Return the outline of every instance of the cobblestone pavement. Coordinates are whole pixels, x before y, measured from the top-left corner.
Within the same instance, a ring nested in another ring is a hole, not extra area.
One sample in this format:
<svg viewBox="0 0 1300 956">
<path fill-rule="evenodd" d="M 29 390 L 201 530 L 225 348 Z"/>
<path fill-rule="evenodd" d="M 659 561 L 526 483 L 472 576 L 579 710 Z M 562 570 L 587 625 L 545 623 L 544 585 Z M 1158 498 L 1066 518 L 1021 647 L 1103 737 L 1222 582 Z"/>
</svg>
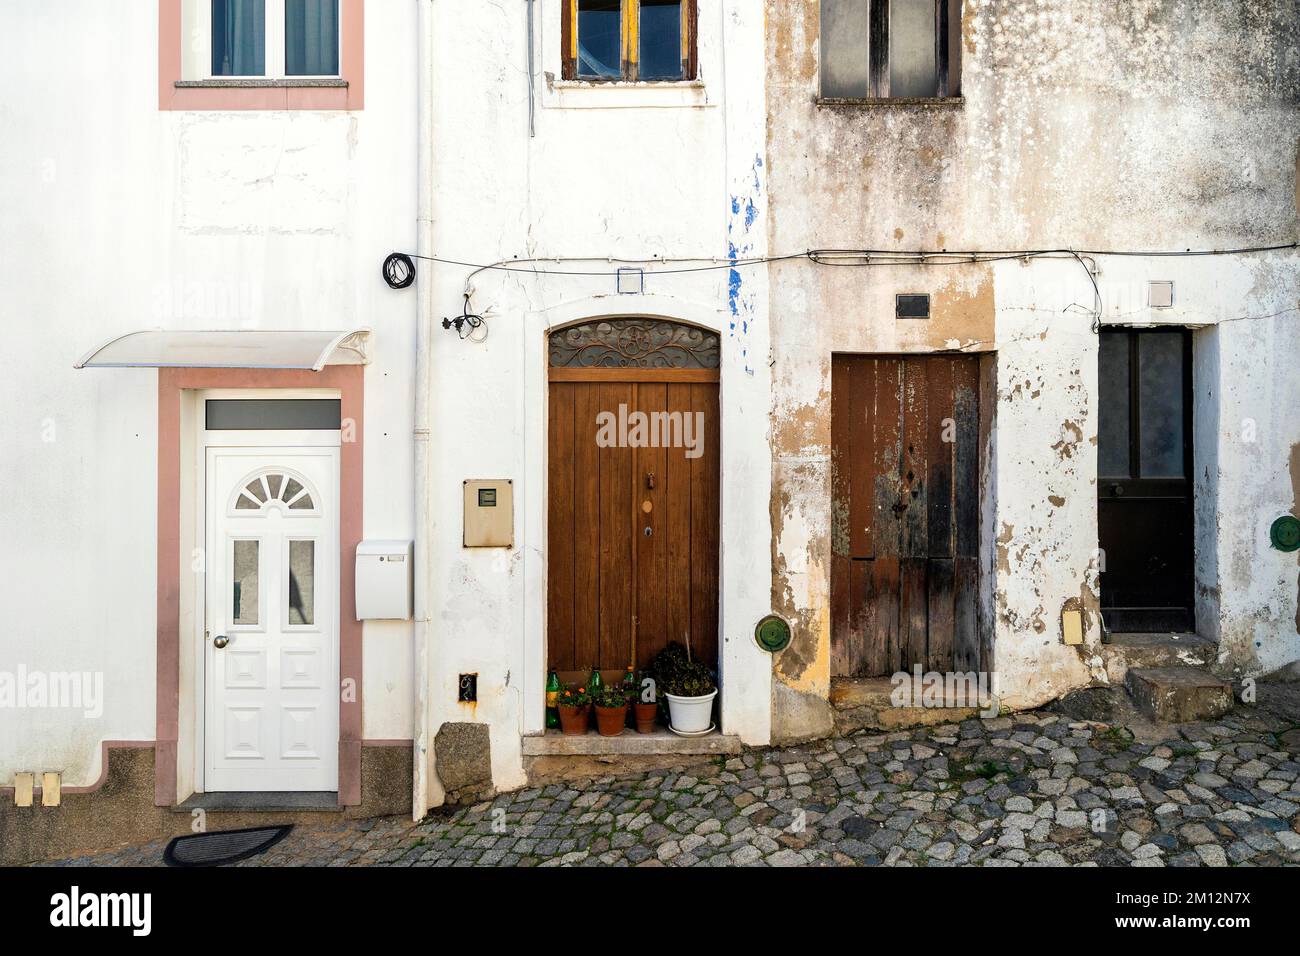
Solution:
<svg viewBox="0 0 1300 956">
<path fill-rule="evenodd" d="M 419 824 L 393 818 L 298 828 L 272 850 L 239 865 L 523 865 L 772 865 L 986 865 L 1217 866 L 1300 864 L 1300 723 L 1239 708 L 1219 722 L 1166 728 L 1167 738 L 1140 744 L 1126 729 L 1041 711 L 886 734 L 868 733 L 796 747 L 762 749 L 701 765 L 522 790 L 470 807 L 435 814 Z M 75 864 L 157 864 L 163 842 L 64 862 Z"/>
</svg>

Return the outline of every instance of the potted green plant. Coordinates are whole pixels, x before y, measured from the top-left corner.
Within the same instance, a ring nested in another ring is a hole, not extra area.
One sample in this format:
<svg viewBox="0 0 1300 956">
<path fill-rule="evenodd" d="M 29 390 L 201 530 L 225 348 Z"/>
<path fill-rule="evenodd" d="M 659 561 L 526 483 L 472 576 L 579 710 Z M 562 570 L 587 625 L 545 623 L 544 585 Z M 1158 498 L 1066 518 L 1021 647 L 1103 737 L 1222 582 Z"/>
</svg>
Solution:
<svg viewBox="0 0 1300 956">
<path fill-rule="evenodd" d="M 637 692 L 633 702 L 633 709 L 637 732 L 645 734 L 652 733 L 655 728 L 658 706 L 656 691 L 656 683 L 649 672 L 642 670 L 636 682 Z"/>
<path fill-rule="evenodd" d="M 627 710 L 627 701 L 625 693 L 618 684 L 607 684 L 594 696 L 594 702 L 596 714 L 597 728 L 600 735 L 609 737 L 621 735 L 625 726 Z"/>
<path fill-rule="evenodd" d="M 569 687 L 560 692 L 557 708 L 559 713 L 562 732 L 567 735 L 585 735 L 588 729 L 591 699 L 585 687 L 573 688 Z"/>
<path fill-rule="evenodd" d="M 711 670 L 705 665 L 691 658 L 689 648 L 674 641 L 656 655 L 654 667 L 657 692 L 667 700 L 671 729 L 678 734 L 695 735 L 706 733 L 711 727 L 712 706 L 717 694 L 717 685 Z"/>
</svg>

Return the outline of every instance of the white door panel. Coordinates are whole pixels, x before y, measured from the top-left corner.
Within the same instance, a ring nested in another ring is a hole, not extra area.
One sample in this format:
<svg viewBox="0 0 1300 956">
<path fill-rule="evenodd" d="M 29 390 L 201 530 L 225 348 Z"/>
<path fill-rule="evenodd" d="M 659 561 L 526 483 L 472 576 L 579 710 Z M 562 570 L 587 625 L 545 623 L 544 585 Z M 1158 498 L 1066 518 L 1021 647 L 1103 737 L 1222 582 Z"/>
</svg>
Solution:
<svg viewBox="0 0 1300 956">
<path fill-rule="evenodd" d="M 207 448 L 207 640 L 205 646 L 205 791 L 333 791 L 337 789 L 338 709 L 338 619 L 339 597 L 338 536 L 339 453 L 337 448 Z"/>
</svg>

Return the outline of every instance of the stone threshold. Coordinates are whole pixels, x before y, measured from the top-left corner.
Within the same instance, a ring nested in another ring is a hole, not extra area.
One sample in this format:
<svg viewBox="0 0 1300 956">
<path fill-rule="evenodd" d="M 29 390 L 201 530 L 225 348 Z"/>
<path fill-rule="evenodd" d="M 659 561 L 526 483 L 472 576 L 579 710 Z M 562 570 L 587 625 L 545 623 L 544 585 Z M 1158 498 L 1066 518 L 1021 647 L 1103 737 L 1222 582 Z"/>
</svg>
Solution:
<svg viewBox="0 0 1300 956">
<path fill-rule="evenodd" d="M 604 737 L 593 731 L 581 736 L 565 735 L 557 730 L 549 730 L 544 734 L 523 736 L 522 741 L 523 756 L 579 756 L 620 755 L 631 756 L 736 754 L 742 752 L 743 746 L 739 737 L 718 732 L 695 738 L 681 737 L 664 728 L 658 728 L 651 734 L 642 734 L 630 728 L 618 737 Z"/>
<path fill-rule="evenodd" d="M 217 792 L 213 793 L 197 793 L 171 808 L 175 812 L 191 812 L 196 809 L 212 812 L 268 812 L 294 810 L 343 813 L 344 809 L 338 802 L 338 794 L 334 792 Z"/>
</svg>

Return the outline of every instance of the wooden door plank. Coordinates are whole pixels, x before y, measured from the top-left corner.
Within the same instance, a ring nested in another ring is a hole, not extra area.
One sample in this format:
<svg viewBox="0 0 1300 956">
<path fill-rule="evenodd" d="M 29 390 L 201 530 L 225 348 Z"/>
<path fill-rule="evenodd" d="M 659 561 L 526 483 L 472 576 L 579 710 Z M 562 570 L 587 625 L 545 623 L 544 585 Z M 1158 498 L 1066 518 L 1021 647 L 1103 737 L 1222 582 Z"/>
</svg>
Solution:
<svg viewBox="0 0 1300 956">
<path fill-rule="evenodd" d="M 690 627 L 691 561 L 691 537 L 690 464 L 682 447 L 667 449 L 665 456 L 665 479 L 662 490 L 664 505 L 661 518 L 667 553 L 666 594 L 666 630 L 655 639 L 648 636 L 638 647 L 638 666 L 649 666 L 655 652 L 673 640 L 681 641 Z M 686 384 L 667 384 L 666 389 L 666 403 L 668 411 L 684 415 L 690 412 L 690 386 Z"/>
<path fill-rule="evenodd" d="M 931 558 L 928 564 L 927 592 L 928 598 L 928 633 L 927 670 L 946 672 L 953 668 L 955 590 L 954 581 L 954 563 L 952 558 Z"/>
<path fill-rule="evenodd" d="M 929 451 L 928 461 L 929 487 L 927 498 L 928 522 L 928 555 L 933 558 L 954 556 L 954 545 L 952 511 L 953 463 L 954 440 L 956 436 L 952 396 L 952 366 L 950 357 L 935 356 L 927 364 L 928 419 L 927 428 Z"/>
<path fill-rule="evenodd" d="M 691 459 L 691 649 L 696 658 L 713 667 L 717 665 L 719 521 L 719 443 L 720 435 L 718 387 L 710 384 L 691 384 L 690 389 L 692 408 L 696 423 L 702 423 L 702 433 L 696 433 L 698 457 Z"/>
<path fill-rule="evenodd" d="M 902 490 L 901 450 L 902 440 L 902 363 L 897 357 L 872 359 L 875 368 L 874 399 L 870 422 L 873 438 L 873 455 L 871 481 L 871 494 L 875 556 L 898 557 L 902 552 L 902 511 L 900 505 Z"/>
<path fill-rule="evenodd" d="M 909 556 L 902 560 L 901 602 L 900 614 L 902 635 L 900 639 L 902 654 L 899 670 L 910 671 L 914 664 L 920 664 L 924 669 L 927 665 L 928 615 L 927 575 L 927 558 Z"/>
<path fill-rule="evenodd" d="M 953 508 L 955 531 L 955 555 L 965 557 L 974 557 L 978 555 L 979 523 L 979 495 L 978 491 L 979 455 L 978 358 L 965 357 L 953 360 L 953 403 L 957 432 L 953 471 Z"/>
<path fill-rule="evenodd" d="M 601 460 L 596 443 L 596 418 L 601 405 L 597 385 L 574 385 L 573 452 L 574 496 L 574 624 L 573 667 L 578 670 L 589 669 L 598 660 L 600 624 L 600 553 L 601 523 L 600 472 Z"/>
<path fill-rule="evenodd" d="M 850 453 L 852 438 L 850 423 L 851 406 L 849 402 L 850 379 L 855 375 L 851 358 L 843 355 L 832 355 L 831 387 L 831 550 L 833 556 L 851 557 L 849 508 L 851 503 L 850 468 Z M 832 603 L 835 603 L 835 589 L 832 587 Z"/>
<path fill-rule="evenodd" d="M 668 593 L 668 538 L 663 504 L 667 474 L 667 448 L 664 443 L 671 437 L 659 434 L 660 426 L 654 425 L 654 445 L 636 449 L 630 503 L 636 552 L 635 612 L 637 617 L 634 653 L 627 663 L 636 663 L 642 656 L 642 644 L 655 654 L 666 643 Z M 665 421 L 655 417 L 667 413 L 667 385 L 659 383 L 636 384 L 636 409 L 647 415 L 652 423 Z M 654 475 L 654 488 L 649 487 L 648 475 Z M 647 526 L 653 533 L 648 537 L 643 533 Z M 642 507 L 647 503 L 651 506 L 649 512 Z"/>
<path fill-rule="evenodd" d="M 874 427 L 873 423 L 876 364 L 873 358 L 856 356 L 848 359 L 846 426 L 846 444 L 848 459 L 848 518 L 850 526 L 849 542 L 850 556 L 856 558 L 869 558 L 875 555 L 873 500 L 872 490 L 876 456 L 874 444 Z"/>
<path fill-rule="evenodd" d="M 851 653 L 852 633 L 850 514 L 851 503 L 850 468 L 851 431 L 850 424 L 851 407 L 849 401 L 850 381 L 855 372 L 850 356 L 832 355 L 831 414 L 831 551 L 830 576 L 831 676 L 852 676 L 854 661 Z"/>
<path fill-rule="evenodd" d="M 548 584 L 547 633 L 548 665 L 554 669 L 574 670 L 574 623 L 575 601 L 574 554 L 574 385 L 552 384 L 549 390 L 548 443 Z"/>
<path fill-rule="evenodd" d="M 869 578 L 865 622 L 870 642 L 867 652 L 868 676 L 886 676 L 898 670 L 901 659 L 899 639 L 900 609 L 900 568 L 898 555 L 884 555 L 869 562 L 871 573 Z"/>
<path fill-rule="evenodd" d="M 875 559 L 857 559 L 848 561 L 847 571 L 848 575 L 848 625 L 843 637 L 844 676 L 855 677 L 873 676 L 867 655 L 868 641 L 867 636 L 874 623 L 869 616 L 874 612 L 871 597 L 871 582 Z"/>
<path fill-rule="evenodd" d="M 932 359 L 924 357 L 908 357 L 902 361 L 903 386 L 902 431 L 902 490 L 900 494 L 902 507 L 903 554 L 912 557 L 926 557 L 929 548 L 927 507 L 929 443 L 928 391 L 927 368 Z"/>
<path fill-rule="evenodd" d="M 962 671 L 980 671 L 980 637 L 978 627 L 978 558 L 960 556 L 954 560 L 955 576 L 953 654 L 953 670 Z"/>
<path fill-rule="evenodd" d="M 599 638 L 595 662 L 603 669 L 621 668 L 631 655 L 632 528 L 630 512 L 627 505 L 631 480 L 632 457 L 630 448 L 614 446 L 597 449 L 600 466 L 599 506 L 600 516 L 599 554 L 600 566 L 599 603 L 600 607 Z M 619 383 L 602 383 L 595 386 L 600 411 L 618 414 L 620 404 L 631 406 L 631 385 Z"/>
</svg>

